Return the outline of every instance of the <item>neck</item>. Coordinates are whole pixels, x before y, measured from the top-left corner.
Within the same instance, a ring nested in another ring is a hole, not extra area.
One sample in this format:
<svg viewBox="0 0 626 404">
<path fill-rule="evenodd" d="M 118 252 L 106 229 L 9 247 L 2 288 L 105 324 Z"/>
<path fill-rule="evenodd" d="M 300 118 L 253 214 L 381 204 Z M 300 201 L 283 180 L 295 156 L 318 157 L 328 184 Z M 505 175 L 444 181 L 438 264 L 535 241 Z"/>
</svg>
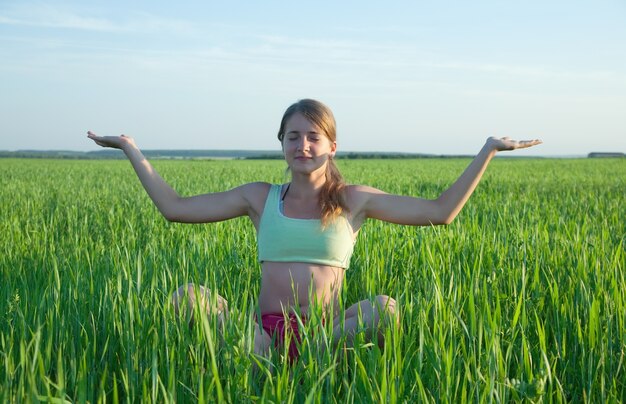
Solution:
<svg viewBox="0 0 626 404">
<path fill-rule="evenodd" d="M 289 189 L 290 196 L 300 199 L 304 199 L 317 198 L 321 189 L 326 181 L 325 171 L 320 174 L 313 173 L 310 175 L 301 175 L 293 174 L 291 183 Z"/>
</svg>

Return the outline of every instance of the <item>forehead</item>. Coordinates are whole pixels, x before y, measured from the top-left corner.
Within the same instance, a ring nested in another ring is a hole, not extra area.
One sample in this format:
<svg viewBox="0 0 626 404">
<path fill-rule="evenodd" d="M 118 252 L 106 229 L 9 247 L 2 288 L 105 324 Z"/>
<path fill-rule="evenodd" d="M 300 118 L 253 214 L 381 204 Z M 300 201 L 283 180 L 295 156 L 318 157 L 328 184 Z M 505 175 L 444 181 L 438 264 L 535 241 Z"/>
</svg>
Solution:
<svg viewBox="0 0 626 404">
<path fill-rule="evenodd" d="M 311 132 L 324 133 L 317 125 L 310 121 L 303 115 L 301 113 L 297 112 L 288 119 L 285 124 L 285 133 L 294 132 L 302 132 L 306 133 Z"/>
</svg>

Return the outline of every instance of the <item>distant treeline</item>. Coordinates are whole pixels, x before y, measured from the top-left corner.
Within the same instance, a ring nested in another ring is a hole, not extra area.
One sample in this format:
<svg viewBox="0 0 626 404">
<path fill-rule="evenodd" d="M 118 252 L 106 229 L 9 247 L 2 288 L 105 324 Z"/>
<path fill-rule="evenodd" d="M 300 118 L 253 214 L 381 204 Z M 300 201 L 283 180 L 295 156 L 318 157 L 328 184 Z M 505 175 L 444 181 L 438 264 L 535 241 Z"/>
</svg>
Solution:
<svg viewBox="0 0 626 404">
<path fill-rule="evenodd" d="M 147 158 L 158 159 L 241 159 L 254 157 L 260 155 L 273 155 L 282 156 L 281 152 L 261 151 L 231 150 L 141 150 Z M 122 151 L 113 149 L 104 149 L 102 150 L 85 152 L 58 150 L 29 150 L 7 151 L 0 151 L 0 158 L 4 157 L 23 158 L 47 158 L 70 159 L 124 159 L 125 155 Z"/>
<path fill-rule="evenodd" d="M 338 152 L 335 158 L 342 159 L 403 159 L 426 158 L 440 158 L 463 157 L 470 157 L 472 156 L 460 155 L 438 155 L 424 154 L 410 153 L 388 152 Z M 282 153 L 274 153 L 270 154 L 261 154 L 256 156 L 246 157 L 246 159 L 283 159 L 284 157 Z"/>
<path fill-rule="evenodd" d="M 246 150 L 142 150 L 146 158 L 155 159 L 240 159 L 261 160 L 284 159 L 283 155 L 280 151 Z M 0 158 L 35 158 L 58 159 L 125 159 L 124 153 L 119 150 L 107 149 L 85 152 L 57 150 L 34 150 L 0 151 Z M 343 159 L 401 159 L 424 158 L 461 158 L 474 157 L 470 155 L 442 155 L 394 152 L 338 152 L 336 158 Z M 615 152 L 592 152 L 586 157 L 593 158 L 621 158 L 626 157 L 625 153 Z"/>
<path fill-rule="evenodd" d="M 284 159 L 283 154 L 279 151 L 223 150 L 143 150 L 144 155 L 151 159 L 242 159 L 261 160 Z M 36 158 L 69 159 L 125 159 L 124 153 L 119 150 L 107 149 L 95 151 L 85 152 L 54 150 L 43 151 L 35 150 L 0 151 L 0 158 Z M 471 156 L 448 156 L 411 153 L 387 152 L 344 152 L 337 154 L 337 158 L 344 159 L 397 159 L 420 158 L 463 157 Z"/>
<path fill-rule="evenodd" d="M 613 158 L 626 157 L 625 153 L 613 152 L 593 152 L 588 154 L 589 159 L 590 158 Z"/>
</svg>

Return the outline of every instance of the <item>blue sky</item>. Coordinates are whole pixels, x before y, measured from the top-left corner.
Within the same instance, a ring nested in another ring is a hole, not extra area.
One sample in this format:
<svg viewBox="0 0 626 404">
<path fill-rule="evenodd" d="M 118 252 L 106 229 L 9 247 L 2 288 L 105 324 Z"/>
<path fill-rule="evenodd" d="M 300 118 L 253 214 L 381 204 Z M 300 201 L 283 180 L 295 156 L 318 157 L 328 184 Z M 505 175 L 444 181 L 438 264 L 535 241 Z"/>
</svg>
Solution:
<svg viewBox="0 0 626 404">
<path fill-rule="evenodd" d="M 275 133 L 286 106 L 301 98 L 317 98 L 332 107 L 338 123 L 340 151 L 398 151 L 445 154 L 475 154 L 489 135 L 544 139 L 544 144 L 532 150 L 514 152 L 521 155 L 583 155 L 591 151 L 626 151 L 626 0 L 612 1 L 378 1 L 308 2 L 266 1 L 215 2 L 115 1 L 2 1 L 0 10 L 0 150 L 35 149 L 94 150 L 98 148 L 84 137 L 88 129 L 100 134 L 129 134 L 145 149 L 279 149 Z"/>
</svg>

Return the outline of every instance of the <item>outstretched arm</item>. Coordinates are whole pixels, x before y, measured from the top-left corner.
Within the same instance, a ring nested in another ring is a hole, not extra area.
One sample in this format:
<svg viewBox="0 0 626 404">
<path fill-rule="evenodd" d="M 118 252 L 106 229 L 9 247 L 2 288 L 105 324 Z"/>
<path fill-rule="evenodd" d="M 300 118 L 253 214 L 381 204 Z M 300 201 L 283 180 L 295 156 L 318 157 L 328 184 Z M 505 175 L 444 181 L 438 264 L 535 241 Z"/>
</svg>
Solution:
<svg viewBox="0 0 626 404">
<path fill-rule="evenodd" d="M 255 222 L 255 213 L 256 209 L 252 208 L 258 204 L 251 201 L 257 194 L 262 194 L 263 184 L 255 183 L 246 185 L 224 192 L 207 194 L 184 198 L 180 197 L 163 179 L 152 166 L 137 146 L 132 138 L 124 135 L 118 136 L 98 136 L 90 131 L 87 136 L 100 146 L 121 149 L 129 159 L 136 173 L 147 193 L 163 216 L 170 221 L 190 223 L 212 222 L 224 220 L 248 214 Z"/>
<path fill-rule="evenodd" d="M 364 217 L 374 218 L 400 224 L 415 225 L 448 224 L 456 217 L 471 195 L 479 182 L 487 166 L 497 151 L 510 150 L 525 148 L 540 144 L 541 140 L 516 141 L 506 137 L 499 139 L 491 136 L 487 141 L 479 153 L 462 174 L 439 198 L 432 200 L 387 194 L 374 188 L 362 187 L 360 190 L 362 194 Z"/>
<path fill-rule="evenodd" d="M 541 143 L 541 140 L 520 141 L 516 141 L 507 137 L 498 139 L 494 137 L 490 137 L 479 153 L 458 179 L 436 200 L 441 216 L 442 222 L 447 225 L 456 217 L 475 189 L 479 182 L 488 164 L 495 155 L 497 151 L 511 150 L 525 148 Z"/>
</svg>

